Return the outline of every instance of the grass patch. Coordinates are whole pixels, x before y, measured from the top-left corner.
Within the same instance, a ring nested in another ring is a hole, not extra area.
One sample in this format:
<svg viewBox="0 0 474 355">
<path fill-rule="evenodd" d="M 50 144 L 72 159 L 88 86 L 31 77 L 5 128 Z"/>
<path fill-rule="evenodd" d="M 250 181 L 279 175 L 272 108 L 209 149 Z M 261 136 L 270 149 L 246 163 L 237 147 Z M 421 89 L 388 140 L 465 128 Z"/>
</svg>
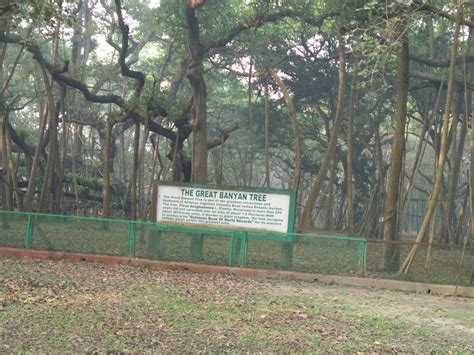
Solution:
<svg viewBox="0 0 474 355">
<path fill-rule="evenodd" d="M 9 258 L 0 261 L 0 352 L 123 352 L 313 352 L 317 351 L 348 352 L 362 351 L 381 352 L 391 351 L 410 352 L 453 351 L 467 352 L 474 351 L 474 340 L 463 337 L 463 330 L 472 328 L 474 321 L 470 318 L 461 319 L 457 327 L 429 327 L 432 322 L 428 319 L 425 325 L 410 318 L 413 312 L 404 312 L 404 304 L 411 304 L 410 295 L 388 291 L 368 291 L 331 286 L 247 279 L 226 275 L 204 275 L 120 266 L 110 266 L 81 262 L 51 261 Z M 452 304 L 449 308 L 453 314 L 452 321 L 456 322 L 463 310 Z M 424 307 L 429 309 L 431 300 L 439 302 L 439 298 L 422 299 Z M 385 298 L 391 298 L 389 312 Z M 393 312 L 398 303 L 401 312 Z M 465 307 L 472 307 L 468 300 Z"/>
</svg>

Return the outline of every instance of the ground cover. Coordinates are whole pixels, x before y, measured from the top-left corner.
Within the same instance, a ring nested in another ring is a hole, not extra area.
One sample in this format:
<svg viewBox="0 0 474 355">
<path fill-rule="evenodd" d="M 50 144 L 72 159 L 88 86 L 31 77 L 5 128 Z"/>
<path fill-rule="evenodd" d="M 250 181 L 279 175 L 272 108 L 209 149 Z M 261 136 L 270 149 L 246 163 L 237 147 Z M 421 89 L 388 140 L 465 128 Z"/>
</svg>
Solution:
<svg viewBox="0 0 474 355">
<path fill-rule="evenodd" d="M 203 275 L 180 271 L 164 271 L 120 265 L 111 266 L 92 263 L 11 258 L 1 258 L 0 266 L 0 352 L 126 351 L 133 352 L 153 351 L 160 352 L 210 351 L 214 352 L 257 351 L 303 352 L 308 351 L 388 351 L 411 352 L 452 351 L 469 353 L 474 351 L 474 299 L 450 298 L 313 283 L 248 279 L 227 275 Z"/>
</svg>

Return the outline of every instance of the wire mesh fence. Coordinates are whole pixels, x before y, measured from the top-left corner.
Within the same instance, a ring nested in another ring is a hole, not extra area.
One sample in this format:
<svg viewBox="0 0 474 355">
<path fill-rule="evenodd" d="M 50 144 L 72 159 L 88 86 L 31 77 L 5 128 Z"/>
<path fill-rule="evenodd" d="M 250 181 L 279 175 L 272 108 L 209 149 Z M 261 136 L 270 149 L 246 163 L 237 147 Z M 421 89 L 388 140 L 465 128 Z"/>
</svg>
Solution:
<svg viewBox="0 0 474 355">
<path fill-rule="evenodd" d="M 298 234 L 290 235 L 221 228 L 212 228 L 133 221 L 81 217 L 7 211 L 0 211 L 0 219 L 2 226 L 0 233 L 0 246 L 43 250 L 136 257 L 150 259 L 258 268 L 285 269 L 306 272 L 321 272 L 337 274 L 362 273 L 365 261 L 365 240 L 360 238 L 334 237 Z"/>
<path fill-rule="evenodd" d="M 408 274 L 387 273 L 382 270 L 383 242 L 343 236 L 333 236 L 309 234 L 294 234 L 290 235 L 221 228 L 213 228 L 134 221 L 4 211 L 0 211 L 0 247 L 29 248 L 39 250 L 44 250 L 132 257 L 157 260 L 200 263 L 241 267 L 288 270 L 304 272 L 343 275 L 367 274 L 371 276 L 425 282 L 463 285 L 468 286 L 472 285 L 474 280 L 474 248 L 437 245 L 431 246 L 431 258 L 427 258 L 429 245 L 421 244 Z M 402 262 L 412 247 L 412 242 L 405 241 L 398 246 Z"/>
<path fill-rule="evenodd" d="M 466 286 L 473 286 L 474 282 L 474 248 L 466 246 L 447 245 L 422 243 L 418 244 L 417 252 L 408 273 L 387 273 L 383 271 L 383 241 L 379 240 L 368 240 L 367 245 L 367 271 L 369 274 L 386 278 L 393 278 L 401 280 L 445 284 L 452 284 Z M 400 265 L 405 260 L 415 243 L 407 240 L 394 243 L 398 252 Z"/>
</svg>

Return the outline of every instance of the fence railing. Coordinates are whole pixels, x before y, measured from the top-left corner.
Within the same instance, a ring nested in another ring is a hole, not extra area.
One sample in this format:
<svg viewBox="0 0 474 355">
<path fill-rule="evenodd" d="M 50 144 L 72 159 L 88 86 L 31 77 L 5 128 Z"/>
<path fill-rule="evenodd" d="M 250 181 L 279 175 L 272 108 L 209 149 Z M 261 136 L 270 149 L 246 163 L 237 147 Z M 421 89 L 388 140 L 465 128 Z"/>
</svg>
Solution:
<svg viewBox="0 0 474 355">
<path fill-rule="evenodd" d="M 308 234 L 284 234 L 225 228 L 210 228 L 202 226 L 194 226 L 111 219 L 48 214 L 28 212 L 0 211 L 0 246 L 33 249 L 136 257 L 141 258 L 258 268 L 286 269 L 305 272 L 336 274 L 364 273 L 366 266 L 366 239 L 349 237 Z"/>
</svg>

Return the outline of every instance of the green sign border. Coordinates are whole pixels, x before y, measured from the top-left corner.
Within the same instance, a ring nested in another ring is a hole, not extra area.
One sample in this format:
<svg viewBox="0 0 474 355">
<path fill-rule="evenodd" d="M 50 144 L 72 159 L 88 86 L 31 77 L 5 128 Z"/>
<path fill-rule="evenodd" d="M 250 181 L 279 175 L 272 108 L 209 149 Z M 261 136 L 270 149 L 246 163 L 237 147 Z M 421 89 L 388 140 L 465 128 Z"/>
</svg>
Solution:
<svg viewBox="0 0 474 355">
<path fill-rule="evenodd" d="M 181 187 L 200 188 L 221 190 L 225 190 L 245 192 L 272 193 L 274 194 L 287 195 L 290 197 L 289 209 L 288 218 L 288 228 L 287 232 L 288 236 L 292 239 L 294 233 L 294 229 L 296 208 L 296 192 L 293 190 L 282 189 L 272 188 L 259 188 L 236 186 L 221 185 L 207 184 L 185 183 L 179 182 L 158 182 L 157 186 L 156 199 L 156 206 L 158 201 L 158 194 L 159 186 L 172 186 Z M 254 231 L 259 231 L 259 229 L 251 229 L 247 228 L 243 230 Z M 229 226 L 223 225 L 222 228 L 229 228 Z M 192 225 L 190 223 L 186 225 Z M 277 232 L 271 232 L 274 233 L 279 233 Z"/>
</svg>

